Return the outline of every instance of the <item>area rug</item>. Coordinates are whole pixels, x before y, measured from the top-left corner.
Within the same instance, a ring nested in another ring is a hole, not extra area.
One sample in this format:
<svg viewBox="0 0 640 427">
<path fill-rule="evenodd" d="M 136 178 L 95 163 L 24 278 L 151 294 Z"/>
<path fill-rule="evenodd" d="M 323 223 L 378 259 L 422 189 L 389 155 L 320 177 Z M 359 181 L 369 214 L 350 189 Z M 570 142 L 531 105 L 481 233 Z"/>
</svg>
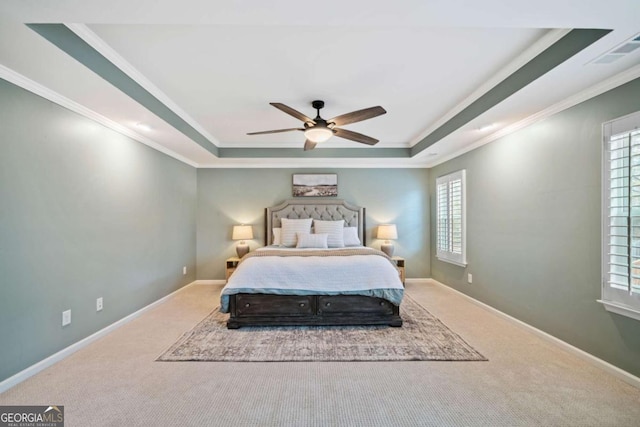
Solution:
<svg viewBox="0 0 640 427">
<path fill-rule="evenodd" d="M 219 361 L 252 362 L 317 361 L 486 361 L 486 358 L 410 297 L 405 295 L 401 307 L 403 326 L 398 328 L 385 326 L 312 326 L 290 327 L 246 327 L 230 330 L 225 327 L 229 315 L 221 313 L 216 309 L 190 331 L 186 333 L 156 360 L 161 361 Z"/>
</svg>

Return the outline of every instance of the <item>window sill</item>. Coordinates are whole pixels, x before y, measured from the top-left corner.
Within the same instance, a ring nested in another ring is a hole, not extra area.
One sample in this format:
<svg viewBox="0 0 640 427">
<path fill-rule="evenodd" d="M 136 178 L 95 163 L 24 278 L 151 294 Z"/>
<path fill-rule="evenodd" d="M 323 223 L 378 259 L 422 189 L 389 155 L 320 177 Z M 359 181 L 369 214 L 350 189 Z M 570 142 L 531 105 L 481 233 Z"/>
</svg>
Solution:
<svg viewBox="0 0 640 427">
<path fill-rule="evenodd" d="M 603 304 L 606 310 L 613 313 L 624 316 L 632 318 L 636 320 L 640 321 L 640 311 L 634 308 L 620 304 L 608 301 L 602 300 L 597 300 L 599 303 Z"/>
<path fill-rule="evenodd" d="M 449 263 L 457 266 L 464 267 L 466 268 L 467 264 L 466 262 L 461 262 L 455 261 L 437 256 L 437 259 L 441 261 Z"/>
</svg>

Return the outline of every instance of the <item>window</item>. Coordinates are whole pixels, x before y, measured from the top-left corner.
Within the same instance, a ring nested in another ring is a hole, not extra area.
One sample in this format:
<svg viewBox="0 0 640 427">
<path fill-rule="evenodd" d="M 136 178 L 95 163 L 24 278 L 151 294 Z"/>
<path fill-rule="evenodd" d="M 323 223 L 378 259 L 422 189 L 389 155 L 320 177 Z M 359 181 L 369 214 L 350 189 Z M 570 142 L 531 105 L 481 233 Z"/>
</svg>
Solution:
<svg viewBox="0 0 640 427">
<path fill-rule="evenodd" d="M 603 246 L 602 265 L 603 277 L 601 302 L 607 310 L 640 320 L 640 112 L 605 124 L 603 127 L 604 139 L 603 172 L 603 232 Z"/>
<path fill-rule="evenodd" d="M 461 266 L 466 266 L 466 171 L 462 170 L 436 179 L 436 192 L 437 196 L 436 205 L 437 213 L 436 217 L 437 225 L 437 259 Z"/>
</svg>

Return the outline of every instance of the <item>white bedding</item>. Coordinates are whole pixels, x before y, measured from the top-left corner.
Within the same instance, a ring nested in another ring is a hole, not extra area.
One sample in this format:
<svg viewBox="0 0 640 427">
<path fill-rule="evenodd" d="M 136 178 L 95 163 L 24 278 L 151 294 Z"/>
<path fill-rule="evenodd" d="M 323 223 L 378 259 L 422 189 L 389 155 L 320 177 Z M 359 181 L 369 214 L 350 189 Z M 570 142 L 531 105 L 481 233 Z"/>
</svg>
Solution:
<svg viewBox="0 0 640 427">
<path fill-rule="evenodd" d="M 243 260 L 230 278 L 221 295 L 221 312 L 228 312 L 229 295 L 240 293 L 259 293 L 289 295 L 357 295 L 375 296 L 386 299 L 399 306 L 404 289 L 398 275 L 398 271 L 388 259 L 377 250 L 360 246 L 353 249 L 371 251 L 371 255 L 357 255 L 333 256 L 328 252 L 323 256 L 254 256 Z M 259 251 L 282 251 L 283 247 L 264 247 Z M 332 251 L 349 252 L 347 248 L 321 249 L 321 251 Z M 318 251 L 318 249 L 292 249 L 286 251 Z"/>
</svg>

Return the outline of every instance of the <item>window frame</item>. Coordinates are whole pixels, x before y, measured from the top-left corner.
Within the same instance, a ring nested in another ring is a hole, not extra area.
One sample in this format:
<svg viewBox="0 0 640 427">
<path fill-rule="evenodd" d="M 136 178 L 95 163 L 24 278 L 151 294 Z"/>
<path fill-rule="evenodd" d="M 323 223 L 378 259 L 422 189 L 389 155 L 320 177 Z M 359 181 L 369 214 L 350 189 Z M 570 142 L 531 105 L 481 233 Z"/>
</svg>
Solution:
<svg viewBox="0 0 640 427">
<path fill-rule="evenodd" d="M 436 256 L 438 260 L 463 267 L 467 267 L 466 209 L 466 170 L 462 169 L 439 177 L 436 180 L 435 202 L 436 206 Z M 461 181 L 460 195 L 461 203 L 460 244 L 461 248 L 460 252 L 451 250 L 453 235 L 452 218 L 450 215 L 446 218 L 447 228 L 445 233 L 448 240 L 446 245 L 441 244 L 441 238 L 443 233 L 441 231 L 441 225 L 443 221 L 441 217 L 440 190 L 441 185 L 446 184 L 447 195 L 446 196 L 446 202 L 447 212 L 450 212 L 453 198 L 450 185 L 457 181 Z"/>
<path fill-rule="evenodd" d="M 614 226 L 610 220 L 611 208 L 610 204 L 611 196 L 610 174 L 612 161 L 610 153 L 610 141 L 616 137 L 627 134 L 629 139 L 628 155 L 623 158 L 628 160 L 629 175 L 627 184 L 624 188 L 628 193 L 628 197 L 631 201 L 632 193 L 632 176 L 640 176 L 640 175 L 632 175 L 633 138 L 640 130 L 640 111 L 605 123 L 602 127 L 602 169 L 601 234 L 602 238 L 601 247 L 602 276 L 601 285 L 601 299 L 597 300 L 608 311 L 638 320 L 640 320 L 640 292 L 633 292 L 633 258 L 639 258 L 632 255 L 632 237 L 627 237 L 626 254 L 621 256 L 627 258 L 627 266 L 629 270 L 629 282 L 626 290 L 614 287 L 610 285 L 611 246 L 617 246 L 611 241 L 610 227 Z M 629 201 L 629 212 L 625 218 L 631 218 L 626 222 L 627 236 L 632 236 L 633 221 L 634 217 L 640 221 L 640 216 L 632 216 L 632 203 Z"/>
</svg>

